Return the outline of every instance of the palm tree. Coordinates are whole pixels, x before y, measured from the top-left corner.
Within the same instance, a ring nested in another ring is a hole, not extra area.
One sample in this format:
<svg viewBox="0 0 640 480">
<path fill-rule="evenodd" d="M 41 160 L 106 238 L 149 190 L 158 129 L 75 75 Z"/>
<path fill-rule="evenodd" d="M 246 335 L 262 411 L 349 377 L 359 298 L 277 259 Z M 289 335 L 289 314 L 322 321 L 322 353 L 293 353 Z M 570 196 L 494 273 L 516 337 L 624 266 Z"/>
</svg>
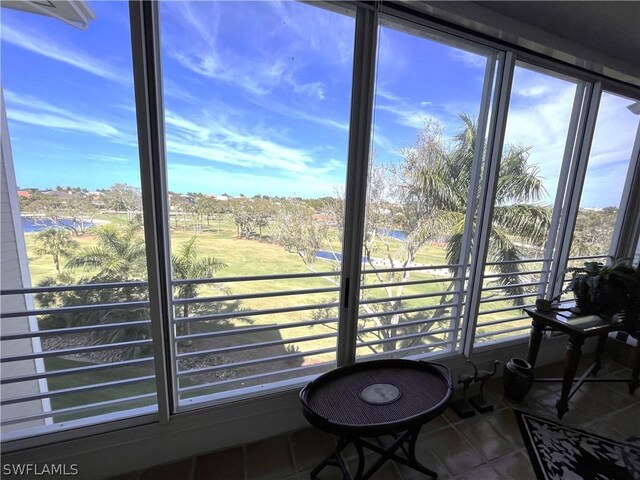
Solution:
<svg viewBox="0 0 640 480">
<path fill-rule="evenodd" d="M 509 145 L 503 153 L 500 165 L 493 217 L 491 221 L 488 259 L 500 273 L 509 274 L 499 278 L 498 282 L 507 287 L 505 291 L 509 296 L 523 293 L 522 287 L 508 286 L 521 283 L 519 262 L 523 257 L 523 248 L 518 245 L 543 246 L 550 223 L 550 209 L 537 203 L 545 192 L 538 167 L 528 163 L 530 147 L 519 145 Z M 441 224 L 444 217 L 451 226 L 450 235 L 447 244 L 447 262 L 452 265 L 464 262 L 461 246 L 464 229 L 470 227 L 465 225 L 465 214 L 468 207 L 468 193 L 470 189 L 471 173 L 477 130 L 475 122 L 466 114 L 461 114 L 463 130 L 455 138 L 452 150 L 436 150 L 428 143 L 429 135 L 419 140 L 410 154 L 416 157 L 409 163 L 416 166 L 411 173 L 414 178 L 408 183 L 416 189 L 410 193 L 421 201 L 427 213 L 423 218 L 423 224 L 416 232 L 432 229 L 433 219 L 438 218 Z M 514 298 L 513 303 L 523 304 L 522 298 Z"/>
<path fill-rule="evenodd" d="M 128 224 L 124 229 L 120 229 L 110 224 L 99 227 L 96 231 L 97 241 L 95 246 L 83 248 L 67 262 L 66 267 L 72 270 L 80 268 L 88 270 L 98 270 L 94 275 L 95 279 L 114 281 L 125 281 L 146 278 L 146 257 L 144 239 L 138 235 L 140 226 L 135 224 Z"/>
<path fill-rule="evenodd" d="M 187 280 L 212 277 L 218 270 L 227 266 L 222 260 L 214 257 L 199 257 L 196 237 L 195 236 L 181 246 L 177 254 L 172 256 L 172 275 L 173 279 Z M 176 293 L 174 298 L 196 298 L 198 293 L 198 284 L 192 283 L 186 283 L 175 286 Z M 189 313 L 189 304 L 185 302 L 182 306 L 182 314 L 183 318 L 187 318 Z M 190 323 L 185 322 L 187 335 L 191 334 Z"/>
<path fill-rule="evenodd" d="M 461 114 L 462 129 L 449 145 L 442 137 L 442 127 L 434 122 L 427 123 L 413 146 L 400 149 L 404 161 L 397 167 L 389 169 L 390 175 L 386 174 L 384 184 L 395 185 L 390 195 L 394 196 L 396 227 L 408 233 L 406 239 L 393 256 L 404 266 L 412 265 L 420 248 L 435 238 L 446 240 L 446 256 L 448 265 L 466 264 L 468 260 L 461 248 L 464 228 L 474 230 L 476 226 L 465 224 L 467 208 L 476 208 L 480 195 L 474 201 L 475 205 L 468 205 L 477 130 L 475 122 L 467 115 Z M 517 296 L 524 293 L 519 261 L 526 255 L 525 249 L 538 248 L 543 245 L 550 225 L 550 209 L 537 203 L 545 191 L 537 167 L 528 163 L 530 146 L 510 145 L 504 150 L 501 161 L 493 216 L 490 228 L 488 261 L 497 264 L 494 269 L 507 275 L 498 277 L 497 283 L 506 287 L 504 293 L 512 297 L 511 302 L 517 305 L 523 304 L 523 298 Z M 379 336 L 384 339 L 405 334 L 402 323 L 413 319 L 409 314 L 393 314 L 376 320 L 382 325 L 398 325 L 398 329 L 381 330 Z M 404 271 L 392 280 L 399 283 L 394 294 L 389 293 L 390 297 L 400 297 L 404 282 L 408 281 L 410 272 Z M 439 322 L 426 322 L 421 327 L 407 327 L 411 333 L 425 333 Z M 452 280 L 440 300 L 441 305 L 447 303 L 455 284 Z M 400 300 L 379 307 L 383 310 L 401 311 Z M 430 318 L 437 318 L 447 315 L 448 307 L 442 307 L 432 311 Z M 423 340 L 419 336 L 402 344 L 407 348 Z M 394 350 L 399 347 L 393 342 L 387 342 L 381 347 L 385 350 Z M 368 230 L 375 233 L 378 229 L 374 223 Z M 367 214 L 370 222 L 372 214 L 369 210 Z M 376 274 L 380 283 L 386 282 Z M 388 254 L 392 265 L 395 260 Z"/>
<path fill-rule="evenodd" d="M 66 266 L 69 270 L 78 269 L 89 270 L 92 274 L 91 278 L 83 277 L 78 283 L 122 282 L 146 277 L 144 239 L 138 235 L 140 225 L 131 224 L 122 230 L 108 224 L 96 230 L 97 242 L 95 246 L 82 249 L 68 261 Z M 41 305 L 45 307 L 145 301 L 148 295 L 146 287 L 124 285 L 120 288 L 39 294 L 38 299 Z M 148 319 L 149 311 L 146 307 L 133 309 L 126 308 L 104 311 L 98 310 L 87 313 L 61 315 L 51 314 L 41 320 L 46 328 L 58 328 Z M 211 277 L 218 270 L 226 266 L 225 262 L 213 257 L 199 258 L 196 237 L 192 237 L 172 258 L 173 279 L 190 279 Z M 150 333 L 148 326 L 133 326 L 95 332 L 92 336 L 95 343 L 109 343 L 149 339 Z M 184 284 L 176 287 L 176 298 L 192 298 L 197 297 L 198 284 Z M 75 283 L 67 271 L 55 278 L 51 277 L 44 280 L 40 286 L 48 286 Z M 138 348 L 130 348 L 124 353 L 127 358 L 149 353 Z M 190 304 L 184 304 L 182 310 L 184 317 L 188 316 Z M 189 323 L 185 332 L 190 333 Z"/>
<path fill-rule="evenodd" d="M 60 273 L 60 258 L 69 256 L 78 248 L 78 244 L 71 236 L 68 230 L 60 228 L 48 228 L 35 235 L 36 246 L 35 253 L 39 255 L 51 255 L 57 272 Z"/>
</svg>

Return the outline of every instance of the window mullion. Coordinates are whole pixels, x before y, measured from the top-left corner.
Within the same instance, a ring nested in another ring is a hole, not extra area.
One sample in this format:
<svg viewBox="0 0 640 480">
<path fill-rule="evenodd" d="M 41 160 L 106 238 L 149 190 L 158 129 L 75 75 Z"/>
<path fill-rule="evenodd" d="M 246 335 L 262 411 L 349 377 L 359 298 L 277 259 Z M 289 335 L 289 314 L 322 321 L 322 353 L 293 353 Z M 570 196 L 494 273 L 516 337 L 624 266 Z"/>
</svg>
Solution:
<svg viewBox="0 0 640 480">
<path fill-rule="evenodd" d="M 171 363 L 173 346 L 171 331 L 171 298 L 169 236 L 167 225 L 168 212 L 165 151 L 164 146 L 164 124 L 161 79 L 158 3 L 131 1 L 129 5 L 132 37 L 132 50 L 139 150 L 144 228 L 149 286 L 149 295 L 154 358 L 158 399 L 158 409 L 160 422 L 167 423 L 174 407 L 175 377 Z"/>
<path fill-rule="evenodd" d="M 378 10 L 357 6 L 356 19 L 351 107 L 345 206 L 342 270 L 340 298 L 337 357 L 338 366 L 349 364 L 355 361 L 361 271 L 367 183 L 372 119 L 376 52 L 378 27 Z"/>
<path fill-rule="evenodd" d="M 471 251 L 473 231 L 470 227 L 475 221 L 479 206 L 478 201 L 478 189 L 481 181 L 483 157 L 485 149 L 485 141 L 487 128 L 490 122 L 491 101 L 494 82 L 496 75 L 496 64 L 501 56 L 496 52 L 487 58 L 484 82 L 473 155 L 473 162 L 470 174 L 470 186 L 468 194 L 467 209 L 465 216 L 465 228 L 462 237 L 458 270 L 456 290 L 458 294 L 458 302 L 454 323 L 453 335 L 457 335 L 464 312 L 463 307 L 468 297 L 463 296 L 462 292 L 466 291 L 465 286 Z"/>
<path fill-rule="evenodd" d="M 581 125 L 578 131 L 578 137 L 576 141 L 577 148 L 574 152 L 574 160 L 567 181 L 568 188 L 563 213 L 564 218 L 560 223 L 558 230 L 558 244 L 553 272 L 554 283 L 551 291 L 553 296 L 559 295 L 562 290 L 562 275 L 568 261 L 582 193 L 597 116 L 602 91 L 600 82 L 596 82 L 592 87 L 587 89 Z"/>
<path fill-rule="evenodd" d="M 515 55 L 511 52 L 507 52 L 499 63 L 494 97 L 497 101 L 493 108 L 487 145 L 486 164 L 482 181 L 482 187 L 476 224 L 476 233 L 474 238 L 468 292 L 465 311 L 465 327 L 462 340 L 463 352 L 467 357 L 471 354 L 482 292 L 483 274 L 490 240 L 491 222 L 493 213 L 508 112 L 511 88 L 515 66 Z"/>
<path fill-rule="evenodd" d="M 640 125 L 639 124 L 634 143 L 624 189 L 618 212 L 610 253 L 612 257 L 633 258 L 640 232 Z"/>
<path fill-rule="evenodd" d="M 579 144 L 577 138 L 585 97 L 589 93 L 586 82 L 580 82 L 577 86 L 567 136 L 563 158 L 563 162 L 558 181 L 558 188 L 552 214 L 548 238 L 544 253 L 543 271 L 541 275 L 541 284 L 538 292 L 539 296 L 552 295 L 555 288 L 555 284 L 559 277 L 556 271 L 557 267 L 553 260 L 556 247 L 561 244 L 562 239 L 559 235 L 561 231 L 560 225 L 563 218 L 563 206 L 567 200 L 570 187 L 569 174 L 574 156 Z"/>
</svg>

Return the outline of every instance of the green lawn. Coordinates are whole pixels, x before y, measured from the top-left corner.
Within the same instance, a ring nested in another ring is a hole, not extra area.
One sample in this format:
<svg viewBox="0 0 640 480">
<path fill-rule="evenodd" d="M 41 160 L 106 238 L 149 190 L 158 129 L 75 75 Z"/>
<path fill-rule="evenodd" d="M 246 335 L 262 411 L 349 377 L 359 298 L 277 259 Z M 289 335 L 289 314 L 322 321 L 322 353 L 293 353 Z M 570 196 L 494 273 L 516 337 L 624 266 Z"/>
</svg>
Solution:
<svg viewBox="0 0 640 480">
<path fill-rule="evenodd" d="M 218 271 L 216 277 L 239 277 L 309 272 L 310 270 L 297 255 L 263 239 L 237 239 L 234 223 L 227 219 L 220 219 L 204 225 L 206 232 L 196 234 L 200 256 L 220 257 L 228 266 Z M 223 355 L 223 362 L 234 362 L 286 354 L 290 351 L 310 352 L 318 349 L 335 348 L 336 338 L 314 339 L 296 343 L 297 338 L 336 332 L 334 324 L 275 329 L 265 332 L 246 333 L 193 343 L 192 349 L 214 350 L 268 341 L 277 345 Z M 335 287 L 336 277 L 254 281 L 239 281 L 198 288 L 198 297 L 274 292 L 327 287 Z M 306 310 L 255 316 L 223 321 L 200 321 L 192 323 L 192 333 L 222 331 L 232 331 L 238 328 L 268 325 L 282 327 L 292 323 L 337 316 L 336 309 L 326 311 Z M 245 311 L 295 307 L 318 303 L 337 302 L 338 291 L 314 294 L 279 296 L 245 299 L 238 302 L 219 302 L 219 308 Z M 153 392 L 153 381 L 51 398 L 56 409 Z M 49 389 L 53 390 L 149 375 L 150 371 L 145 369 L 123 368 L 87 374 L 58 377 L 49 380 Z M 450 285 L 449 281 L 419 285 L 409 285 L 388 289 L 378 288 L 363 290 L 363 298 L 367 299 L 401 295 L 419 295 L 445 291 Z M 33 285 L 55 272 L 51 257 L 34 255 L 34 234 L 25 234 Z M 446 263 L 444 247 L 437 245 L 427 245 L 418 252 L 416 263 L 441 265 Z M 442 302 L 441 294 L 432 297 L 404 300 L 401 308 L 436 306 Z M 172 252 L 176 251 L 194 236 L 194 232 L 171 228 Z M 46 362 L 47 369 L 67 368 L 82 363 L 68 358 L 49 358 Z M 331 272 L 339 268 L 336 262 L 318 259 L 311 267 L 318 271 Z M 320 363 L 334 360 L 334 353 L 325 353 L 304 358 L 304 364 Z M 287 365 L 279 364 L 246 368 L 241 374 L 264 373 Z M 482 317 L 482 322 L 510 318 L 517 315 L 517 311 L 492 314 L 489 319 Z M 434 279 L 434 273 L 411 272 L 409 280 Z M 86 236 L 76 237 L 81 246 L 91 246 L 95 240 L 90 230 Z M 434 311 L 407 315 L 408 320 L 428 319 Z M 511 305 L 503 300 L 483 305 L 483 309 L 505 307 Z M 182 386 L 199 383 L 204 380 L 198 377 L 181 379 Z M 118 223 L 124 223 L 122 216 L 111 215 L 97 218 Z M 489 332 L 504 328 L 504 325 L 480 327 L 479 332 Z M 393 240 L 389 242 L 391 250 L 402 247 L 401 242 Z M 383 244 L 372 254 L 378 258 L 384 256 Z M 370 333 L 360 337 L 370 342 L 379 338 Z M 126 407 L 149 405 L 150 400 L 132 403 Z M 339 251 L 339 246 L 335 241 L 325 249 Z M 373 275 L 367 275 L 367 284 L 378 282 Z M 377 308 L 399 308 L 383 302 Z M 362 306 L 361 313 L 372 312 L 370 307 Z M 393 278 L 385 276 L 381 281 L 388 282 Z M 456 301 L 448 295 L 447 302 Z M 526 324 L 525 320 L 513 324 Z M 396 273 L 395 282 L 401 278 Z M 364 326 L 374 326 L 373 321 Z M 366 353 L 362 348 L 359 353 Z"/>
<path fill-rule="evenodd" d="M 83 392 L 55 396 L 51 396 L 51 406 L 54 411 L 73 407 L 82 406 L 113 400 L 122 399 L 155 392 L 155 381 L 151 379 L 143 382 L 129 385 L 122 385 Z M 47 381 L 49 390 L 53 391 L 143 377 L 154 375 L 153 368 L 129 367 L 123 367 L 84 373 L 79 373 L 51 378 Z M 62 414 L 55 417 L 56 421 L 63 421 L 117 411 L 156 404 L 156 397 L 150 398 L 127 402 L 116 406 L 97 408 L 86 413 Z M 51 371 L 90 366 L 91 363 L 56 357 L 50 357 L 45 360 L 46 371 Z"/>
</svg>

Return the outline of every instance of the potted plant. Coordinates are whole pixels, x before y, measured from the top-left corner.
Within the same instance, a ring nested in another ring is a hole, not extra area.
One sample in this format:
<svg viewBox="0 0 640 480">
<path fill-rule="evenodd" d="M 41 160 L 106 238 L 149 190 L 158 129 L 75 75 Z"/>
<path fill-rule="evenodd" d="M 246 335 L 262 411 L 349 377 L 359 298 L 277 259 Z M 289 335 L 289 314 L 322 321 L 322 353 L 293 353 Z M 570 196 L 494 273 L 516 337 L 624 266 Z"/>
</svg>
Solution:
<svg viewBox="0 0 640 480">
<path fill-rule="evenodd" d="M 583 267 L 567 269 L 574 274 L 566 291 L 573 291 L 576 301 L 576 305 L 580 312 L 586 314 L 597 314 L 608 319 L 617 313 L 623 322 L 623 328 L 635 337 L 640 329 L 640 269 L 631 265 L 627 259 L 614 259 L 610 265 L 605 265 L 600 262 L 586 262 Z"/>
</svg>

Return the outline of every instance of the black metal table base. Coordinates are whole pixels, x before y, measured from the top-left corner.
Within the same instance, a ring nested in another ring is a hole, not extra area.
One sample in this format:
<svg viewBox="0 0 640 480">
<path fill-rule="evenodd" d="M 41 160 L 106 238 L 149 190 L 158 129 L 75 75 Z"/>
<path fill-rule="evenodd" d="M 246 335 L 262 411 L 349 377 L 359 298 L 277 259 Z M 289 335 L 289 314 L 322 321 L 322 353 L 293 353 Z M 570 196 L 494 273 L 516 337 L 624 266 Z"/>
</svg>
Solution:
<svg viewBox="0 0 640 480">
<path fill-rule="evenodd" d="M 415 447 L 420 428 L 419 427 L 394 436 L 394 441 L 389 445 L 385 445 L 379 437 L 377 445 L 358 437 L 341 437 L 334 452 L 313 469 L 310 474 L 311 478 L 315 478 L 326 466 L 335 466 L 341 469 L 344 480 L 367 480 L 389 460 L 393 460 L 416 470 L 437 479 L 437 473 L 422 465 L 415 456 Z M 350 444 L 354 444 L 358 457 L 358 467 L 356 473 L 353 477 L 340 453 Z M 377 453 L 381 456 L 365 473 L 365 457 L 364 452 L 365 448 Z M 399 449 L 403 452 L 404 457 L 396 454 Z"/>
</svg>

